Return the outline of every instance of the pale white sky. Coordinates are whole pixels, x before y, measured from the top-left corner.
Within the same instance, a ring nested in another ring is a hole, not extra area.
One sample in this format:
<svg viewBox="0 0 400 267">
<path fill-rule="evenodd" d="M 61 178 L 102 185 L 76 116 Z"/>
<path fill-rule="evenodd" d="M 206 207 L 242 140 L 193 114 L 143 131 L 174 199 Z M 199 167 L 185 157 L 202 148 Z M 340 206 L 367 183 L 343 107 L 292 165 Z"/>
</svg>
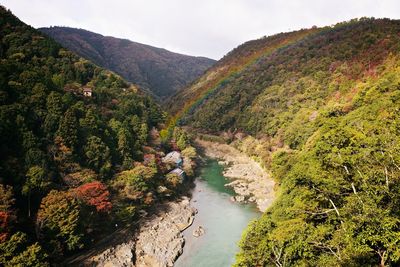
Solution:
<svg viewBox="0 0 400 267">
<path fill-rule="evenodd" d="M 85 29 L 106 35 L 122 38 L 163 48 L 176 52 L 219 59 L 233 48 L 246 41 L 264 36 L 286 31 L 309 27 L 314 25 L 321 26 L 330 25 L 353 18 L 365 16 L 378 18 L 385 17 L 400 19 L 400 0 L 246 0 L 73 0 L 0 0 L 1 4 L 8 8 L 24 22 L 34 27 L 67 26 Z"/>
</svg>

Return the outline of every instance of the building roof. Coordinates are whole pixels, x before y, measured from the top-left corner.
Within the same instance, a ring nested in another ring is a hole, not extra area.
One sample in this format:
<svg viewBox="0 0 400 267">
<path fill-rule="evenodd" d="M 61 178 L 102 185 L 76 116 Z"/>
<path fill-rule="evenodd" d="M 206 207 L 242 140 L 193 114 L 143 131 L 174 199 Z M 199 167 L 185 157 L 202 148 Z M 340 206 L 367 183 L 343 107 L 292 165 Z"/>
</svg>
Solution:
<svg viewBox="0 0 400 267">
<path fill-rule="evenodd" d="M 186 173 L 181 169 L 179 168 L 176 168 L 169 173 L 171 173 L 178 174 L 176 175 L 182 176 Z"/>
<path fill-rule="evenodd" d="M 86 88 L 83 88 L 83 92 L 92 92 L 92 89 L 88 87 L 84 87 Z"/>
<path fill-rule="evenodd" d="M 181 154 L 177 151 L 173 151 L 169 153 L 164 157 L 163 157 L 162 161 L 167 163 L 169 162 L 174 163 L 178 163 L 182 161 Z"/>
</svg>

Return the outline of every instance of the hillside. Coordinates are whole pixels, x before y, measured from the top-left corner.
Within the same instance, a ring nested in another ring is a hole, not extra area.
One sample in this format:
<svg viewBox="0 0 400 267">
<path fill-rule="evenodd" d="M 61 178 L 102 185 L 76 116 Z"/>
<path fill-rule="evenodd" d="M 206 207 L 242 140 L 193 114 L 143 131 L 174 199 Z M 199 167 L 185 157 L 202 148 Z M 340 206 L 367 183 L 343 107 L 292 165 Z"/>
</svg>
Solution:
<svg viewBox="0 0 400 267">
<path fill-rule="evenodd" d="M 138 221 L 138 211 L 152 206 L 160 199 L 172 198 L 183 179 L 173 174 L 165 175 L 167 168 L 159 162 L 161 152 L 150 146 L 157 136 L 150 133 L 164 121 L 165 115 L 154 101 L 137 87 L 125 81 L 119 76 L 77 56 L 40 32 L 22 22 L 9 11 L 0 6 L 0 214 L 0 266 L 50 266 L 88 247 L 101 238 L 115 231 L 117 225 L 123 229 L 124 225 Z M 181 141 L 178 145 L 183 151 L 189 144 L 184 132 L 175 132 Z M 189 173 L 191 167 L 186 159 L 184 169 Z M 160 185 L 163 192 L 156 191 Z"/>
<path fill-rule="evenodd" d="M 227 132 L 234 133 L 244 133 L 248 137 L 233 139 L 233 144 L 259 161 L 269 170 L 279 185 L 278 197 L 273 205 L 260 219 L 249 226 L 241 241 L 241 250 L 237 257 L 237 266 L 396 266 L 400 264 L 400 212 L 399 208 L 400 168 L 400 118 L 399 114 L 400 98 L 400 20 L 362 18 L 328 27 L 308 29 L 266 37 L 245 43 L 232 51 L 189 87 L 173 97 L 168 106 L 174 116 L 170 123 L 170 127 L 178 124 L 213 133 Z"/>
<path fill-rule="evenodd" d="M 216 61 L 203 57 L 195 57 L 175 53 L 162 49 L 134 42 L 128 40 L 105 36 L 81 29 L 77 29 L 64 27 L 52 27 L 50 28 L 41 28 L 40 31 L 50 36 L 70 50 L 100 66 L 113 71 L 120 75 L 128 81 L 135 83 L 148 90 L 160 99 L 164 99 L 172 95 L 180 90 L 204 73 Z"/>
</svg>

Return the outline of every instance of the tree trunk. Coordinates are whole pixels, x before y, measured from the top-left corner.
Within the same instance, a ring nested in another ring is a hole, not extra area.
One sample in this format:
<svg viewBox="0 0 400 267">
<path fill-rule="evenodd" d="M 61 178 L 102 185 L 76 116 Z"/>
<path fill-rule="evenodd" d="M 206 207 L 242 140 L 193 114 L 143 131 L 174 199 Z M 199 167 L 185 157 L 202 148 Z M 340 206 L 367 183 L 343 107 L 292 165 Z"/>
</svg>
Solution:
<svg viewBox="0 0 400 267">
<path fill-rule="evenodd" d="M 31 216 L 31 193 L 29 190 L 28 199 L 28 218 L 32 217 Z"/>
<path fill-rule="evenodd" d="M 378 251 L 378 254 L 380 258 L 380 262 L 379 267 L 383 267 L 387 266 L 385 264 L 385 259 L 386 251 L 380 252 L 382 251 Z"/>
</svg>

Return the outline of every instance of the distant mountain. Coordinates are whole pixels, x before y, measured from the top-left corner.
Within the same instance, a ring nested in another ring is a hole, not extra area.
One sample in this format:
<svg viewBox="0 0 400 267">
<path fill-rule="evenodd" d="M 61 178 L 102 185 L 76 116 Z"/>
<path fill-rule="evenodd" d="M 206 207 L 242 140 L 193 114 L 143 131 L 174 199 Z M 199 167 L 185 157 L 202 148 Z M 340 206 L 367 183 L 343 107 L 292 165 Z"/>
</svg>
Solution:
<svg viewBox="0 0 400 267">
<path fill-rule="evenodd" d="M 150 91 L 153 95 L 162 100 L 174 94 L 204 73 L 207 69 L 213 65 L 215 61 L 210 58 L 189 56 L 171 52 L 167 50 L 142 44 L 128 40 L 105 36 L 85 30 L 65 27 L 39 28 L 39 30 L 53 38 L 67 48 L 102 67 L 112 70 L 127 80 L 136 84 Z"/>
</svg>

